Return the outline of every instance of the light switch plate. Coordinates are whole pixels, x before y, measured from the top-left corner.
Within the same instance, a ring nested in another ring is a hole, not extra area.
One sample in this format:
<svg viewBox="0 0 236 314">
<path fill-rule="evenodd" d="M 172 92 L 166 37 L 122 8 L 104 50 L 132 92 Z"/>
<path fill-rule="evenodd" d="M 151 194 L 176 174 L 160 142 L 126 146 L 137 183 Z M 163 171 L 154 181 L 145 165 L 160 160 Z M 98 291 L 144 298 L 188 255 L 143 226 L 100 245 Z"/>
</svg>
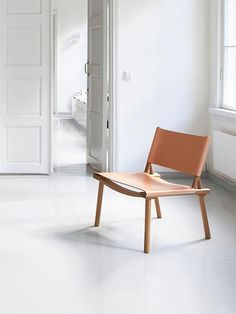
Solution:
<svg viewBox="0 0 236 314">
<path fill-rule="evenodd" d="M 124 71 L 123 72 L 123 80 L 126 81 L 130 81 L 132 76 L 131 73 L 132 72 Z"/>
</svg>

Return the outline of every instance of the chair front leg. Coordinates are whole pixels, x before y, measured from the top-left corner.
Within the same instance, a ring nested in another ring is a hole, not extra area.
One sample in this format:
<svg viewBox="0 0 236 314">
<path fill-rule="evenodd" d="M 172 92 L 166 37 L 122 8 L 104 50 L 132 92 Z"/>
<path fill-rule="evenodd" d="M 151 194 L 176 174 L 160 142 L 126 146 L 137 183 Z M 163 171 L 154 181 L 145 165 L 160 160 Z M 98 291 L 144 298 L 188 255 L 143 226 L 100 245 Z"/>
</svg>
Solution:
<svg viewBox="0 0 236 314">
<path fill-rule="evenodd" d="M 203 223 L 205 234 L 205 238 L 207 239 L 211 239 L 211 237 L 209 225 L 207 214 L 205 203 L 204 196 L 206 195 L 199 195 L 199 199 L 201 208 L 201 211 Z"/>
<path fill-rule="evenodd" d="M 101 210 L 102 204 L 103 193 L 104 187 L 104 185 L 100 180 L 99 184 L 97 200 L 96 214 L 95 221 L 95 227 L 98 227 L 100 223 Z"/>
<path fill-rule="evenodd" d="M 157 217 L 158 218 L 162 218 L 162 215 L 160 205 L 159 198 L 158 197 L 154 199 L 156 209 Z"/>
<path fill-rule="evenodd" d="M 144 241 L 144 253 L 149 253 L 150 251 L 150 236 L 151 218 L 151 199 L 146 199 L 145 202 L 145 224 Z"/>
</svg>

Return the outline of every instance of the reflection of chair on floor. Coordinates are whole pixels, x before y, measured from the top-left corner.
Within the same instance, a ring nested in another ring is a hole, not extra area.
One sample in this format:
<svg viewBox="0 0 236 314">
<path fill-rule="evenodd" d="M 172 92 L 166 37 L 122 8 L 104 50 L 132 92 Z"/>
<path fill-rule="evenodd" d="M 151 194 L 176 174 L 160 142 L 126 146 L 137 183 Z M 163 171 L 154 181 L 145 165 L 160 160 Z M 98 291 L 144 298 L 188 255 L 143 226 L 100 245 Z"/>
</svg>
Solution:
<svg viewBox="0 0 236 314">
<path fill-rule="evenodd" d="M 154 199 L 158 218 L 161 218 L 161 211 L 159 203 L 159 197 L 166 196 L 189 195 L 197 195 L 199 198 L 203 223 L 206 239 L 210 239 L 210 232 L 205 204 L 204 197 L 210 190 L 202 187 L 200 176 L 203 168 L 209 144 L 209 137 L 198 136 L 175 132 L 157 128 L 149 154 L 146 166 L 145 171 L 141 173 L 95 173 L 93 177 L 99 180 L 99 185 L 96 214 L 95 225 L 99 227 L 102 202 L 104 184 L 117 192 L 132 196 L 145 198 L 145 223 L 144 246 L 144 252 L 149 254 L 150 248 L 150 235 L 151 213 L 151 200 Z M 192 186 L 174 184 L 161 179 L 160 175 L 153 173 L 152 163 L 154 164 L 182 172 L 193 176 L 194 177 Z"/>
</svg>

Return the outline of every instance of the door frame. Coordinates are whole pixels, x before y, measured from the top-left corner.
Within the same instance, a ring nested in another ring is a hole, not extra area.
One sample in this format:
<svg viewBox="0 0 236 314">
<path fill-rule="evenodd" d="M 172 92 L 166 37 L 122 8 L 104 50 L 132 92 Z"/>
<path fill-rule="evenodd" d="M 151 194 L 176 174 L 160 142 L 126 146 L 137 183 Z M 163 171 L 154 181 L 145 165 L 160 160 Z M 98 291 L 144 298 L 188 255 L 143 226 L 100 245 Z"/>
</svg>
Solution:
<svg viewBox="0 0 236 314">
<path fill-rule="evenodd" d="M 108 171 L 118 171 L 118 108 L 118 88 L 119 90 L 118 81 L 119 83 L 118 74 L 118 10 L 119 0 L 108 0 L 109 2 L 109 54 L 110 58 L 109 67 L 109 91 L 110 111 L 109 124 L 110 128 L 109 145 L 109 164 Z"/>
<path fill-rule="evenodd" d="M 52 32 L 51 41 L 50 43 L 52 60 L 51 65 L 51 98 L 53 109 L 54 114 L 56 114 L 58 110 L 58 81 L 59 75 L 58 71 L 59 59 L 58 52 L 59 32 L 59 10 L 57 10 L 51 9 L 51 16 L 50 27 L 52 28 Z"/>
<path fill-rule="evenodd" d="M 109 54 L 110 58 L 109 63 L 109 97 L 110 107 L 109 126 L 110 130 L 109 141 L 109 167 L 108 171 L 117 171 L 117 157 L 118 131 L 117 127 L 118 109 L 118 67 L 118 42 L 117 44 L 118 36 L 118 0 L 107 0 L 109 5 Z M 54 60 L 53 51 L 53 17 L 52 0 L 50 0 L 50 56 L 50 70 L 51 74 L 50 85 L 50 98 L 51 102 L 50 109 L 50 148 L 49 152 L 50 170 L 50 175 L 53 174 L 53 163 L 54 159 L 53 152 L 53 132 L 54 116 L 53 85 L 54 68 L 53 65 Z"/>
</svg>

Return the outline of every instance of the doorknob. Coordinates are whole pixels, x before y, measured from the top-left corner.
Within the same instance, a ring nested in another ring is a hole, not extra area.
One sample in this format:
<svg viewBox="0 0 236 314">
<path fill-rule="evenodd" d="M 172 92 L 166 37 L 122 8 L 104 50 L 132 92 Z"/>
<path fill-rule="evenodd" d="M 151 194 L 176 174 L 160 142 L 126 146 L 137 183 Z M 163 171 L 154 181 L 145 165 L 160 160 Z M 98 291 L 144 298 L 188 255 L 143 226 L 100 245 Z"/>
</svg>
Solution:
<svg viewBox="0 0 236 314">
<path fill-rule="evenodd" d="M 89 62 L 88 60 L 85 64 L 84 69 L 85 73 L 88 75 L 89 75 L 88 68 Z"/>
</svg>

